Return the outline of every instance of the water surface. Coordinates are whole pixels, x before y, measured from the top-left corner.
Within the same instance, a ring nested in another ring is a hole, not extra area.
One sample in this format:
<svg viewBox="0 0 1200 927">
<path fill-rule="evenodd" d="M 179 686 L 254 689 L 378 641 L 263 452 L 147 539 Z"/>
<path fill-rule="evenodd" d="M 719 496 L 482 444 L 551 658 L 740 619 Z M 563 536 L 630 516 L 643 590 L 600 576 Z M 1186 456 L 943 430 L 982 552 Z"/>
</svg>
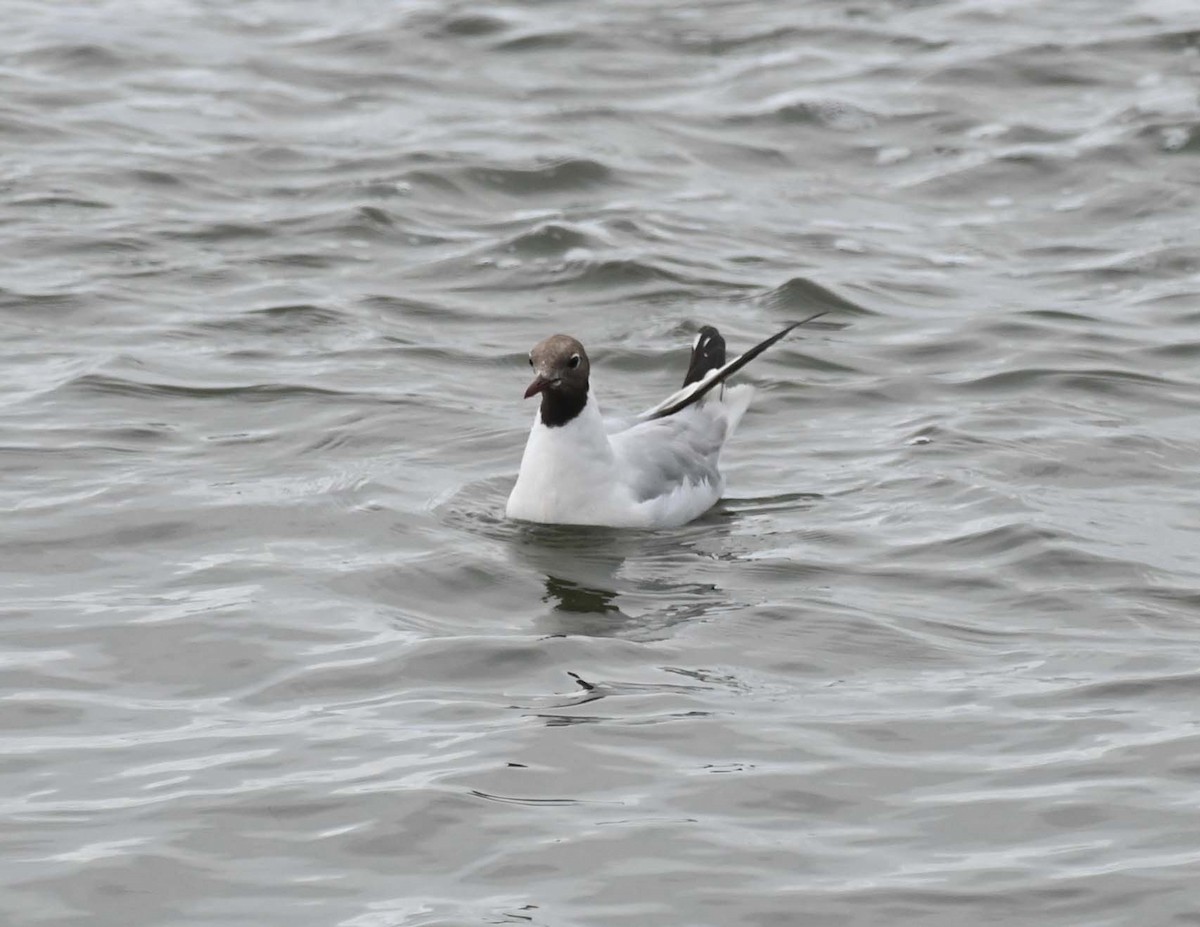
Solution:
<svg viewBox="0 0 1200 927">
<path fill-rule="evenodd" d="M 1191 2 L 687 3 L 58 3 L 9 2 L 0 86 L 0 582 L 6 634 L 0 656 L 0 911 L 6 924 L 70 926 L 723 925 L 1196 924 L 1200 605 L 1200 240 L 1200 21 Z M 612 413 L 648 407 L 678 384 L 698 325 L 717 324 L 735 351 L 823 307 L 830 316 L 768 352 L 746 372 L 760 394 L 725 458 L 729 497 L 697 523 L 663 532 L 575 531 L 514 525 L 501 518 L 533 409 L 521 401 L 529 345 L 556 330 L 588 344 L 601 403 Z"/>
</svg>

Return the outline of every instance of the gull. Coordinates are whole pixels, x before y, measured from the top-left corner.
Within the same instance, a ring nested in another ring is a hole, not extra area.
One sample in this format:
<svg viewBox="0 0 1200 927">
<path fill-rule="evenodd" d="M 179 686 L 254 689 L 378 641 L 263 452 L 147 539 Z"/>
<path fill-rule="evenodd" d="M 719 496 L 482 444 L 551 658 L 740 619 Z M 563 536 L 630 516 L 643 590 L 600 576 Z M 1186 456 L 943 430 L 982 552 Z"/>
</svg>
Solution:
<svg viewBox="0 0 1200 927">
<path fill-rule="evenodd" d="M 823 312 L 790 325 L 727 363 L 725 341 L 715 327 L 703 325 L 696 338 L 683 388 L 631 420 L 605 420 L 590 384 L 590 361 L 582 344 L 573 337 L 557 333 L 536 344 L 528 356 L 536 376 L 523 395 L 542 397 L 505 512 L 509 518 L 528 522 L 630 528 L 678 527 L 700 516 L 719 500 L 726 486 L 719 468 L 719 454 L 754 397 L 752 385 L 728 386 L 725 380 L 793 330 L 821 316 Z"/>
</svg>

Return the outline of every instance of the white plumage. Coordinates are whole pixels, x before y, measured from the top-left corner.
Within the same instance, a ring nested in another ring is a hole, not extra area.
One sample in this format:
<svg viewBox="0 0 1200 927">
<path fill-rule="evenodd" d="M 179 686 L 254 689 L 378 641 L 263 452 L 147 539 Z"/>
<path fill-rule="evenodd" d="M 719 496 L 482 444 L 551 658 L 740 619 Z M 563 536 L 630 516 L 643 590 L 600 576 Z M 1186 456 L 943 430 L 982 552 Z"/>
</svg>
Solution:
<svg viewBox="0 0 1200 927">
<path fill-rule="evenodd" d="M 679 526 L 701 515 L 717 502 L 726 488 L 718 467 L 721 448 L 732 434 L 754 395 L 752 386 L 721 387 L 703 399 L 667 417 L 643 420 L 611 432 L 603 419 L 593 395 L 589 394 L 582 410 L 563 426 L 547 427 L 539 408 L 525 449 L 518 478 L 505 510 L 508 517 L 532 522 L 645 528 Z"/>
</svg>

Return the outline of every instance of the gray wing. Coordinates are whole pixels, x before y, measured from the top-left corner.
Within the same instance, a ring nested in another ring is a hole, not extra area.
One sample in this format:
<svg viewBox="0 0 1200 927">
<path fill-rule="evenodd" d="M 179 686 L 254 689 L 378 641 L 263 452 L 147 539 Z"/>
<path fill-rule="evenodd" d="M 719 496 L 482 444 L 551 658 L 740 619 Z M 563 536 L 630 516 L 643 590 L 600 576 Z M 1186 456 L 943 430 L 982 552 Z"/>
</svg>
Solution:
<svg viewBox="0 0 1200 927">
<path fill-rule="evenodd" d="M 610 436 L 611 446 L 637 501 L 646 501 L 673 491 L 683 484 L 702 484 L 721 485 L 718 465 L 719 453 L 727 432 L 727 423 L 724 417 L 708 413 L 703 407 L 694 407 L 674 416 L 641 422 Z"/>
</svg>

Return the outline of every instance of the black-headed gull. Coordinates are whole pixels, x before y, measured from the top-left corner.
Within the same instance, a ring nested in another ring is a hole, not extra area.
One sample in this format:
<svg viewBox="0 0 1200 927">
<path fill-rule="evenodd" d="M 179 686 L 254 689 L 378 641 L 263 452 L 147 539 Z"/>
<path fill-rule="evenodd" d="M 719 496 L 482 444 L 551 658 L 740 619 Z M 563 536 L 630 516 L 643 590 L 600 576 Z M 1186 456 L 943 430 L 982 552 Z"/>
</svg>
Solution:
<svg viewBox="0 0 1200 927">
<path fill-rule="evenodd" d="M 533 346 L 528 359 L 536 374 L 524 397 L 540 395 L 541 401 L 506 508 L 508 518 L 543 523 L 649 528 L 679 526 L 699 516 L 717 502 L 724 490 L 718 455 L 752 400 L 751 385 L 725 386 L 730 376 L 797 327 L 825 314 L 820 313 L 791 325 L 726 364 L 724 340 L 716 329 L 705 325 L 696 338 L 683 388 L 630 422 L 603 420 L 589 381 L 590 363 L 583 345 L 571 336 L 555 334 Z"/>
</svg>

